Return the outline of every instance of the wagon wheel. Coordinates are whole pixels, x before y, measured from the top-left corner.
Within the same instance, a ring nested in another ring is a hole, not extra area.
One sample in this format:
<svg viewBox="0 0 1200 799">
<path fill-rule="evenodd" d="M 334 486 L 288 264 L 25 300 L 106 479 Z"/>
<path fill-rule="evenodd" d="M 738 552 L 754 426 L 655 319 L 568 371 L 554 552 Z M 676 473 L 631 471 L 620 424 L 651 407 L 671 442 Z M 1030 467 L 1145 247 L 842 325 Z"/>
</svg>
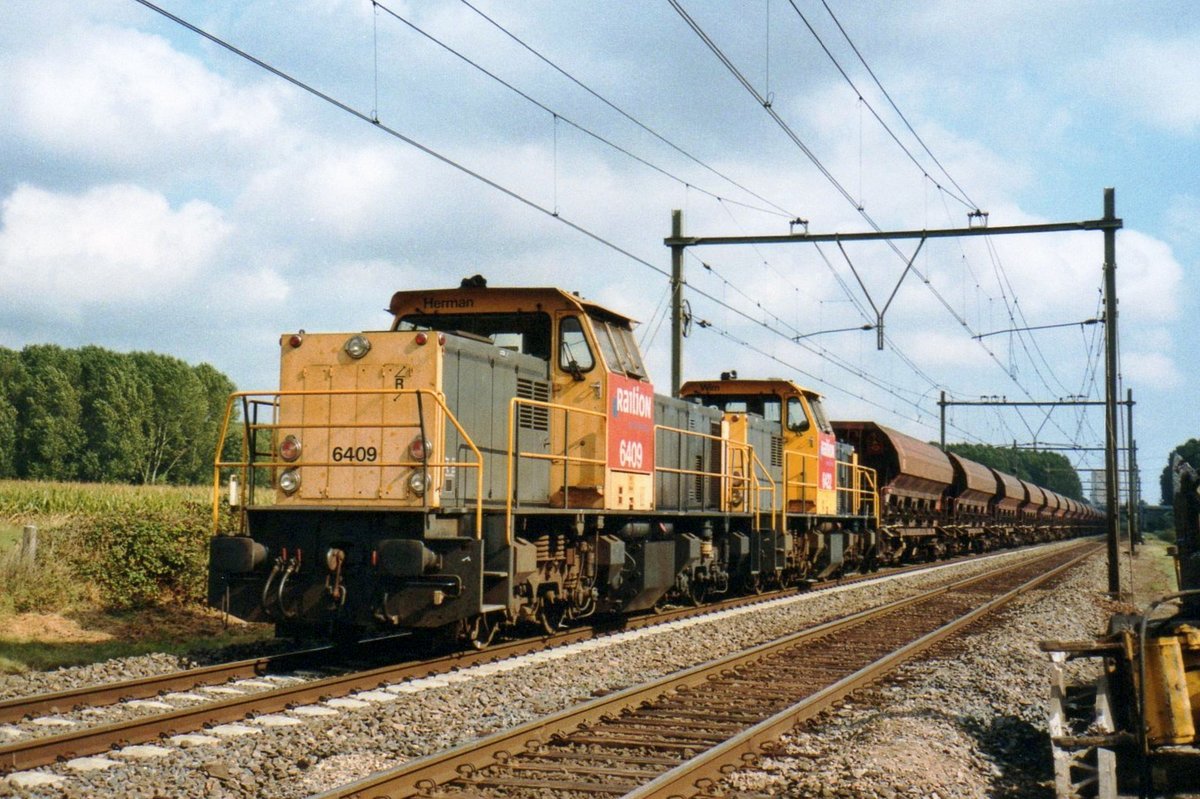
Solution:
<svg viewBox="0 0 1200 799">
<path fill-rule="evenodd" d="M 498 625 L 485 614 L 480 614 L 471 619 L 465 621 L 466 627 L 466 641 L 474 650 L 482 650 L 487 648 L 492 642 L 496 633 Z"/>
<path fill-rule="evenodd" d="M 764 589 L 764 579 L 761 572 L 748 575 L 745 579 L 744 586 L 746 591 L 751 594 L 758 595 L 762 593 Z"/>
<path fill-rule="evenodd" d="M 554 600 L 543 599 L 538 615 L 538 619 L 541 623 L 543 629 L 546 634 L 554 634 L 565 626 L 567 607 L 566 603 Z"/>
</svg>

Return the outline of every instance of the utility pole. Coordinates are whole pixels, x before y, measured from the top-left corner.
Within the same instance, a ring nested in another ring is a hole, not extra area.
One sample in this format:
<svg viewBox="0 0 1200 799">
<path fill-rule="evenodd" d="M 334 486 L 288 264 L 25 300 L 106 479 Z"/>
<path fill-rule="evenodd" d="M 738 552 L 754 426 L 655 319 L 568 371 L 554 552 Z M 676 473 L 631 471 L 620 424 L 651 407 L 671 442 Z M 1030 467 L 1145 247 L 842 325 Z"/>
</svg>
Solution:
<svg viewBox="0 0 1200 799">
<path fill-rule="evenodd" d="M 941 390 L 939 403 L 940 413 L 940 447 L 944 452 L 946 445 L 946 417 L 945 413 L 946 399 L 946 394 L 945 390 Z"/>
<path fill-rule="evenodd" d="M 1128 484 L 1127 488 L 1128 518 L 1128 532 L 1131 555 L 1136 555 L 1136 546 L 1140 531 L 1139 507 L 1140 503 L 1139 480 L 1136 463 L 1136 447 L 1133 432 L 1133 408 L 1132 389 L 1127 389 L 1127 397 L 1126 406 L 1127 410 Z"/>
<path fill-rule="evenodd" d="M 1104 189 L 1104 215 L 1103 219 L 1104 253 L 1105 342 L 1106 352 L 1106 480 L 1108 591 L 1114 598 L 1120 597 L 1119 544 L 1119 512 L 1117 440 L 1117 338 L 1118 318 L 1115 273 L 1116 269 L 1115 238 L 1120 222 L 1115 213 L 1115 191 L 1112 187 Z"/>
<path fill-rule="evenodd" d="M 683 299 L 683 260 L 684 246 L 680 244 L 671 244 L 672 265 L 671 286 L 672 320 L 671 331 L 672 335 L 671 376 L 671 396 L 678 399 L 682 380 Z M 682 239 L 682 211 L 677 209 L 672 211 L 672 239 L 678 241 Z"/>
</svg>

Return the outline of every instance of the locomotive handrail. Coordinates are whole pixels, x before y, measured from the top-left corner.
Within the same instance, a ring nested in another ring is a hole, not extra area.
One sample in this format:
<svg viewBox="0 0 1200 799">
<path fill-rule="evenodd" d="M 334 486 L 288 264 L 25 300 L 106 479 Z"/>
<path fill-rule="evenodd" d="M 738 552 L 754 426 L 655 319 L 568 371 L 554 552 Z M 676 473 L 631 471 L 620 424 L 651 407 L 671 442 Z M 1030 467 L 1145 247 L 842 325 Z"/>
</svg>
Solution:
<svg viewBox="0 0 1200 799">
<path fill-rule="evenodd" d="M 396 388 L 356 389 L 308 389 L 234 392 L 228 397 L 214 461 L 213 502 L 213 535 L 219 532 L 221 495 L 221 469 L 236 468 L 252 499 L 255 472 L 260 469 L 295 468 L 301 466 L 324 468 L 371 468 L 380 470 L 379 480 L 382 486 L 383 470 L 403 468 L 442 469 L 460 467 L 474 469 L 476 473 L 475 538 L 482 538 L 483 458 L 478 448 L 446 404 L 444 396 L 439 392 L 421 388 L 400 389 Z M 433 437 L 444 444 L 444 423 L 448 419 L 475 457 L 475 461 L 421 460 L 375 460 L 371 461 L 315 460 L 300 457 L 290 462 L 276 456 L 276 439 L 278 430 L 335 429 L 387 429 L 417 427 L 424 428 L 419 420 L 412 422 L 313 422 L 301 421 L 284 423 L 280 421 L 281 398 L 296 396 L 365 396 L 369 395 L 425 397 L 431 398 L 440 411 Z M 242 459 L 225 461 L 222 456 L 235 404 L 240 402 L 244 406 L 255 403 L 271 406 L 271 422 L 263 423 L 247 418 L 242 419 Z M 272 432 L 271 458 L 257 461 L 254 447 L 258 431 Z M 247 503 L 241 503 L 240 516 L 243 527 Z M 253 398 L 273 397 L 269 402 Z M 427 507 L 427 500 L 422 496 L 422 507 Z"/>
<path fill-rule="evenodd" d="M 722 511 L 728 511 L 732 504 L 730 496 L 735 485 L 745 490 L 747 494 L 755 494 L 759 489 L 756 481 L 755 491 L 748 491 L 754 462 L 757 458 L 751 445 L 733 441 L 716 435 L 664 425 L 656 424 L 654 428 L 656 436 L 659 431 L 674 433 L 684 437 L 706 439 L 722 445 L 722 463 L 731 463 L 730 451 L 739 453 L 751 467 L 745 475 L 738 475 L 731 471 L 707 471 L 655 465 L 655 471 L 667 474 L 687 475 L 720 479 L 724 483 L 720 501 Z M 753 502 L 748 502 L 747 513 L 757 513 L 757 496 Z"/>
<path fill-rule="evenodd" d="M 834 485 L 835 495 L 851 494 L 852 515 L 861 516 L 863 507 L 869 507 L 877 527 L 880 522 L 880 512 L 876 476 L 876 470 L 853 461 L 844 461 L 834 459 L 835 474 L 838 466 L 848 467 L 851 471 L 851 486 Z M 820 490 L 819 482 L 807 479 L 809 461 L 819 461 L 819 455 L 803 452 L 787 451 L 784 454 L 783 482 L 784 494 L 784 514 L 786 518 L 788 500 L 787 489 L 796 488 L 802 489 L 801 498 L 805 489 Z M 796 459 L 800 460 L 799 479 L 789 479 L 788 461 Z M 864 488 L 859 484 L 864 480 L 869 484 L 869 488 Z M 815 499 L 813 511 L 800 510 L 800 513 L 815 512 Z"/>
<path fill-rule="evenodd" d="M 769 515 L 773 529 L 784 530 L 783 523 L 785 519 L 783 503 L 776 503 L 780 496 L 777 492 L 778 484 L 771 476 L 769 471 L 759 458 L 757 452 L 751 447 L 752 464 L 755 468 L 753 473 L 756 481 L 755 492 L 757 498 L 763 491 L 769 491 L 771 495 Z M 761 513 L 761 499 L 759 498 L 755 513 Z M 777 523 L 775 517 L 777 510 L 779 514 L 779 518 Z M 761 471 L 762 479 L 758 476 Z"/>
<path fill-rule="evenodd" d="M 523 397 L 514 397 L 509 401 L 507 454 L 506 461 L 506 513 L 505 524 L 507 543 L 511 545 L 514 496 L 516 489 L 514 477 L 517 461 L 523 457 L 535 460 L 562 461 L 564 469 L 563 476 L 563 509 L 569 508 L 569 478 L 567 470 L 571 463 L 607 467 L 607 458 L 593 458 L 569 454 L 569 423 L 571 414 L 581 414 L 602 420 L 602 451 L 607 453 L 608 435 L 607 415 L 603 412 Z M 561 454 L 551 452 L 547 453 L 518 450 L 516 441 L 517 411 L 519 406 L 545 409 L 552 413 L 557 410 L 563 412 L 563 450 Z"/>
</svg>

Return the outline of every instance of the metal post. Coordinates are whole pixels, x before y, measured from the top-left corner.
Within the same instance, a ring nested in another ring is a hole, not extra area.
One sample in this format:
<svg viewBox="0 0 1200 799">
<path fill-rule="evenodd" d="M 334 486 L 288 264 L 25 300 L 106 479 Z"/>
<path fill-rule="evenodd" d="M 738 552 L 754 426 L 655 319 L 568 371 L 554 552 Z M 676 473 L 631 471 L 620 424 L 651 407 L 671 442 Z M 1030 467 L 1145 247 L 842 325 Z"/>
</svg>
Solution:
<svg viewBox="0 0 1200 799">
<path fill-rule="evenodd" d="M 1104 188 L 1104 275 L 1106 370 L 1106 479 L 1108 591 L 1114 598 L 1120 596 L 1118 463 L 1117 438 L 1117 320 L 1115 235 L 1118 223 L 1115 213 L 1115 192 L 1113 188 Z"/>
<path fill-rule="evenodd" d="M 1128 480 L 1127 494 L 1128 520 L 1128 533 L 1130 545 L 1130 553 L 1135 555 L 1139 529 L 1138 508 L 1139 504 L 1138 479 L 1136 463 L 1136 447 L 1133 432 L 1133 408 L 1132 389 L 1127 389 L 1127 406 Z"/>
<path fill-rule="evenodd" d="M 671 366 L 671 396 L 678 399 L 682 378 L 683 298 L 683 263 L 684 245 L 671 244 L 672 265 L 671 288 L 672 318 L 671 331 L 672 335 Z M 672 211 L 672 239 L 679 241 L 682 237 L 682 211 L 677 209 Z"/>
<path fill-rule="evenodd" d="M 940 447 L 945 451 L 946 443 L 946 395 L 944 389 L 940 393 L 939 409 L 940 411 Z"/>
</svg>

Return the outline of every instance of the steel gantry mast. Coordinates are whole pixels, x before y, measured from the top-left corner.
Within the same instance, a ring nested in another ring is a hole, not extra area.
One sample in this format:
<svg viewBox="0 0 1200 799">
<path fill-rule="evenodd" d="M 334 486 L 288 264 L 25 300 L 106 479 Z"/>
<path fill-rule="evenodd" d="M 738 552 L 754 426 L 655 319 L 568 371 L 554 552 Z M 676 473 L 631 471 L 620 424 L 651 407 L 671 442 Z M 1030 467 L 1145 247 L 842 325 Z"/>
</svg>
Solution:
<svg viewBox="0 0 1200 799">
<path fill-rule="evenodd" d="M 1106 483 L 1108 571 L 1108 592 L 1115 596 L 1120 595 L 1117 448 L 1118 401 L 1117 396 L 1117 323 L 1115 234 L 1124 224 L 1115 214 L 1115 192 L 1113 188 L 1104 188 L 1104 217 L 1084 221 L 991 227 L 985 225 L 945 229 L 814 234 L 807 231 L 782 235 L 684 236 L 681 210 L 673 210 L 671 235 L 663 243 L 671 249 L 672 263 L 671 289 L 672 301 L 672 396 L 678 396 L 682 381 L 684 300 L 683 254 L 687 247 L 758 244 L 791 244 L 833 242 L 840 246 L 845 242 L 919 239 L 918 251 L 928 239 L 1071 232 L 1076 231 L 1102 231 L 1104 236 L 1104 271 L 1106 378 Z M 882 349 L 885 305 L 882 310 L 876 308 L 879 344 Z M 911 267 L 911 258 L 892 295 Z"/>
</svg>

